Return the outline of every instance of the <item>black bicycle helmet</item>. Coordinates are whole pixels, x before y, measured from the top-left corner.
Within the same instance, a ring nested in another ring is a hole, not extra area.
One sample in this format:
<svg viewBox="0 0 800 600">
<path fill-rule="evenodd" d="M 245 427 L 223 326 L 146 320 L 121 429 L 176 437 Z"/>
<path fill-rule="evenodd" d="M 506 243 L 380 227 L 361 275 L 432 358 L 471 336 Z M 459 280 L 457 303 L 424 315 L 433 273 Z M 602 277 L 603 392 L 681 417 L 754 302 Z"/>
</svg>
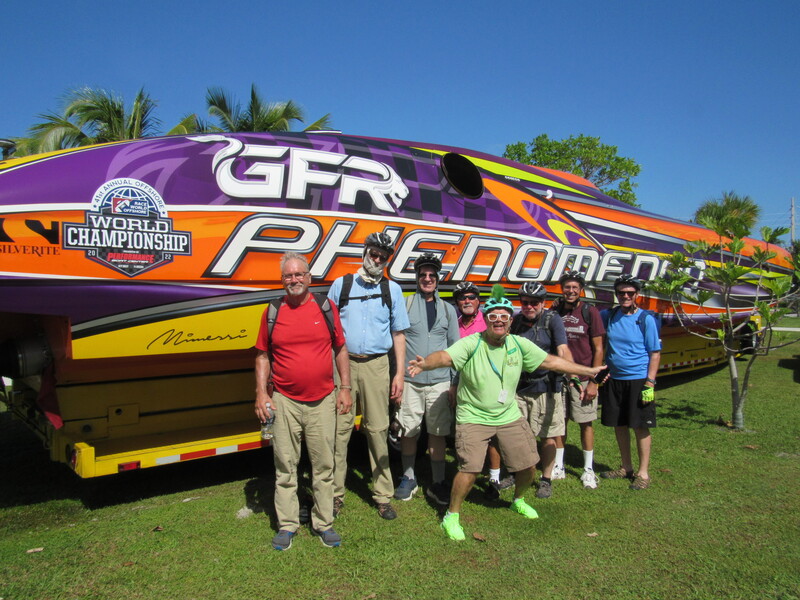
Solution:
<svg viewBox="0 0 800 600">
<path fill-rule="evenodd" d="M 368 247 L 374 247 L 384 251 L 390 256 L 394 253 L 394 248 L 391 237 L 387 234 L 383 232 L 375 232 L 368 235 L 365 241 L 365 254 Z"/>
<path fill-rule="evenodd" d="M 563 286 L 567 281 L 576 281 L 581 287 L 581 288 L 585 287 L 585 279 L 582 273 L 578 271 L 574 270 L 570 270 L 565 272 L 559 279 L 559 283 Z"/>
<path fill-rule="evenodd" d="M 414 270 L 418 276 L 420 272 L 420 269 L 424 266 L 428 266 L 433 268 L 438 279 L 442 265 L 441 261 L 434 253 L 424 253 L 415 260 L 414 265 Z"/>
<path fill-rule="evenodd" d="M 480 297 L 480 292 L 476 285 L 469 281 L 462 281 L 457 284 L 452 292 L 452 296 L 454 300 L 458 300 L 462 295 L 469 293 L 473 293 Z"/>
<path fill-rule="evenodd" d="M 543 285 L 537 282 L 525 282 L 520 288 L 519 292 L 519 296 L 526 296 L 544 300 L 543 299 L 546 297 L 546 290 Z"/>
<path fill-rule="evenodd" d="M 634 287 L 639 292 L 642 288 L 642 281 L 634 277 L 629 274 L 622 274 L 615 280 L 614 285 L 615 291 L 620 285 L 630 286 Z"/>
</svg>

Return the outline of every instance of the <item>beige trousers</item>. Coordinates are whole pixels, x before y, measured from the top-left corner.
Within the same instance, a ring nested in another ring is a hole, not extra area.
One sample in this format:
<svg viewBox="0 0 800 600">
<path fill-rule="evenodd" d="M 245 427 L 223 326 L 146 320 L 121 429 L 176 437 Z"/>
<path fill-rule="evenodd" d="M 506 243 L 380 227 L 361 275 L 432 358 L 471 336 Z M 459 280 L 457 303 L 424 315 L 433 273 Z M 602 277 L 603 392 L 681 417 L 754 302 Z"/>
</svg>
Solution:
<svg viewBox="0 0 800 600">
<path fill-rule="evenodd" d="M 388 503 L 395 492 L 390 469 L 387 436 L 389 424 L 389 358 L 385 355 L 370 360 L 350 359 L 350 373 L 352 389 L 353 407 L 348 415 L 337 415 L 336 426 L 334 485 L 334 496 L 343 498 L 345 491 L 345 481 L 347 470 L 347 448 L 354 425 L 355 415 L 359 406 L 363 417 L 361 426 L 367 438 L 370 464 L 373 484 L 373 500 L 377 503 Z"/>
<path fill-rule="evenodd" d="M 276 404 L 273 445 L 276 482 L 274 501 L 279 529 L 297 531 L 299 527 L 298 474 L 298 463 L 300 459 L 302 438 L 304 437 L 312 467 L 312 486 L 314 505 L 311 516 L 313 529 L 324 532 L 332 527 L 333 517 L 335 413 L 335 393 L 330 394 L 321 400 L 309 403 L 295 401 L 275 392 L 274 396 Z"/>
</svg>

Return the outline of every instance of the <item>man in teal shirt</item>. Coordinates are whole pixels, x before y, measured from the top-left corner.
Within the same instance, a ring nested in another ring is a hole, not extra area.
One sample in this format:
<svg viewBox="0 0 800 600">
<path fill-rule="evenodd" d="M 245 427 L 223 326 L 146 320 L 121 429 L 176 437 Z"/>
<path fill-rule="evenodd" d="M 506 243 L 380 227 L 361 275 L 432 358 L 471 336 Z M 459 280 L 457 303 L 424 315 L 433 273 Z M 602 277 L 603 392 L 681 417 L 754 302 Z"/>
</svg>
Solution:
<svg viewBox="0 0 800 600">
<path fill-rule="evenodd" d="M 482 469 L 489 440 L 496 435 L 502 458 L 509 471 L 515 473 L 515 491 L 511 509 L 530 519 L 538 518 L 537 512 L 526 503 L 523 496 L 532 483 L 538 458 L 535 439 L 515 400 L 516 387 L 523 371 L 530 372 L 540 367 L 560 372 L 594 376 L 603 367 L 586 367 L 546 353 L 528 339 L 508 334 L 514 307 L 497 284 L 483 308 L 488 327 L 486 331 L 463 338 L 445 350 L 432 353 L 424 358 L 418 355 L 409 362 L 408 373 L 413 377 L 420 372 L 449 366 L 460 372 L 456 417 L 456 448 L 459 470 L 453 482 L 449 507 L 441 526 L 452 540 L 465 540 L 465 535 L 459 521 L 461 504 L 475 483 L 477 475 Z"/>
</svg>

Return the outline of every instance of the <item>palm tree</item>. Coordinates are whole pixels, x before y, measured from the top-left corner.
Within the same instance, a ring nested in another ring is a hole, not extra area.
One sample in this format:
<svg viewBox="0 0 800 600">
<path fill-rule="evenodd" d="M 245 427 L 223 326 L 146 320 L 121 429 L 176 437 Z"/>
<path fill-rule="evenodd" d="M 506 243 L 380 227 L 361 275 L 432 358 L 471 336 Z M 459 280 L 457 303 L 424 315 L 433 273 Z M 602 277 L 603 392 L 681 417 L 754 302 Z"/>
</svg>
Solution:
<svg viewBox="0 0 800 600">
<path fill-rule="evenodd" d="M 44 152 L 93 144 L 134 139 L 156 134 L 156 130 L 160 124 L 153 114 L 156 103 L 142 88 L 136 95 L 129 111 L 126 110 L 123 98 L 109 91 L 85 87 L 74 90 L 68 94 L 63 114 L 51 113 L 42 114 L 37 117 L 43 121 L 32 126 L 29 131 L 32 143 L 24 150 Z"/>
<path fill-rule="evenodd" d="M 251 84 L 250 101 L 244 109 L 226 92 L 220 88 L 208 88 L 206 99 L 209 115 L 217 120 L 219 126 L 209 129 L 230 132 L 240 132 L 289 131 L 295 122 L 304 123 L 304 116 L 302 108 L 293 101 L 266 103 L 259 94 L 254 84 Z M 304 131 L 327 129 L 330 125 L 330 116 L 327 114 L 305 128 Z"/>
<path fill-rule="evenodd" d="M 697 210 L 694 217 L 695 222 L 711 229 L 720 235 L 725 235 L 731 237 L 743 237 L 749 234 L 760 218 L 760 208 L 753 199 L 748 196 L 740 196 L 734 192 L 723 192 L 722 198 L 709 200 L 703 203 Z"/>
</svg>

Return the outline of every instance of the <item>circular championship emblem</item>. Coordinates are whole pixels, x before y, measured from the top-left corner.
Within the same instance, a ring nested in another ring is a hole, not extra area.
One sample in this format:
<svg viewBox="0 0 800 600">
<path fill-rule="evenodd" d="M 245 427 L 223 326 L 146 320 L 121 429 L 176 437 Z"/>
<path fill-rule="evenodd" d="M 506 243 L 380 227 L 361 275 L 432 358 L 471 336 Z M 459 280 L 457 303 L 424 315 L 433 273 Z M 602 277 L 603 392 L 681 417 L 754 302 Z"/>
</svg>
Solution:
<svg viewBox="0 0 800 600">
<path fill-rule="evenodd" d="M 156 190 L 146 183 L 135 179 L 120 178 L 105 183 L 94 193 L 91 210 L 108 214 L 120 214 L 144 216 L 167 217 L 166 205 Z"/>
<path fill-rule="evenodd" d="M 157 191 L 149 185 L 136 179 L 120 178 L 105 182 L 93 195 L 90 210 L 85 212 L 85 223 L 63 223 L 63 248 L 84 251 L 87 259 L 95 261 L 129 277 L 133 277 L 149 270 L 172 262 L 175 255 L 191 255 L 191 232 L 173 230 L 172 219 L 168 218 L 165 202 Z"/>
</svg>

